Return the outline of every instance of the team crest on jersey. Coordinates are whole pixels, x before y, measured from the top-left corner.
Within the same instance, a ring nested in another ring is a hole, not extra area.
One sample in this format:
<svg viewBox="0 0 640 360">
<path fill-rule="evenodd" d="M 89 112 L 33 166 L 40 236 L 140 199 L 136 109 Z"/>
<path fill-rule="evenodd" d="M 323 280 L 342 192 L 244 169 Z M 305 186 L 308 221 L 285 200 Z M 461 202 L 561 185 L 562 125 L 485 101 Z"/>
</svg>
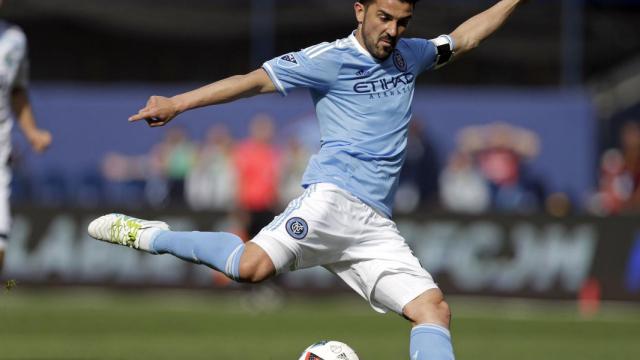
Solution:
<svg viewBox="0 0 640 360">
<path fill-rule="evenodd" d="M 396 49 L 393 54 L 392 56 L 394 65 L 395 65 L 397 69 L 401 72 L 406 72 L 407 70 L 407 64 L 401 53 Z"/>
<path fill-rule="evenodd" d="M 287 221 L 286 225 L 286 229 L 289 235 L 295 239 L 300 240 L 305 238 L 308 232 L 308 226 L 305 220 L 301 218 L 297 217 L 293 217 Z"/>
<path fill-rule="evenodd" d="M 298 60 L 294 54 L 295 53 L 290 53 L 280 57 L 277 62 L 277 65 L 284 68 L 293 68 L 299 66 Z"/>
</svg>

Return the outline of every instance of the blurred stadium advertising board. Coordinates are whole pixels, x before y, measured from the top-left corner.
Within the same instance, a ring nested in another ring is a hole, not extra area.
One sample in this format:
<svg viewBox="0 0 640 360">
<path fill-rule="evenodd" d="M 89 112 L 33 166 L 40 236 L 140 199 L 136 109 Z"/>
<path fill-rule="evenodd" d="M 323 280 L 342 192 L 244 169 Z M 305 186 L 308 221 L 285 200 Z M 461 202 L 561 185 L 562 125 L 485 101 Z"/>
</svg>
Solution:
<svg viewBox="0 0 640 360">
<path fill-rule="evenodd" d="M 575 299 L 587 283 L 598 285 L 603 300 L 640 300 L 640 226 L 634 217 L 597 218 L 593 217 L 572 217 L 560 219 L 544 216 L 471 216 L 415 214 L 397 218 L 399 229 L 411 244 L 415 253 L 447 293 L 458 294 L 564 299 Z M 16 213 L 4 276 L 24 284 L 47 285 L 51 284 L 184 287 L 222 289 L 239 285 L 220 282 L 208 268 L 184 263 L 170 256 L 153 256 L 92 240 L 85 234 L 89 221 L 103 212 L 63 211 L 49 209 L 21 208 Z M 225 229 L 228 215 L 217 213 L 188 213 L 171 211 L 135 213 L 134 215 L 168 221 L 174 230 L 202 230 Z M 345 285 L 321 267 L 282 275 L 280 283 L 290 289 L 329 291 L 346 290 Z"/>
</svg>

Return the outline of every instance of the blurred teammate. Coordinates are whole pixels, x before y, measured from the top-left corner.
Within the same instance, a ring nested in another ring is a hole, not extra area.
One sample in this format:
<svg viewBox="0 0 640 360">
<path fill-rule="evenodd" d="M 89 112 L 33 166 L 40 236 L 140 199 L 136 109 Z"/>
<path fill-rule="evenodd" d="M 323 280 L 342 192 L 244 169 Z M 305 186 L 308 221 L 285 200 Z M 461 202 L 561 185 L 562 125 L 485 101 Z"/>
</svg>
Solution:
<svg viewBox="0 0 640 360">
<path fill-rule="evenodd" d="M 28 82 L 28 68 L 27 45 L 26 37 L 22 30 L 16 26 L 0 20 L 0 272 L 3 265 L 5 249 L 7 244 L 11 221 L 9 203 L 11 174 L 9 164 L 11 149 L 11 130 L 13 126 L 12 111 L 22 131 L 34 150 L 39 153 L 44 151 L 50 144 L 52 140 L 50 133 L 37 127 L 28 96 L 27 90 Z"/>
<path fill-rule="evenodd" d="M 265 114 L 258 114 L 250 121 L 250 136 L 235 146 L 234 153 L 234 163 L 237 176 L 237 203 L 240 210 L 246 218 L 246 230 L 249 238 L 256 236 L 261 230 L 266 225 L 277 215 L 275 210 L 278 198 L 278 186 L 280 162 L 280 154 L 273 142 L 274 134 L 274 123 L 272 118 Z"/>
<path fill-rule="evenodd" d="M 390 219 L 393 199 L 404 157 L 416 77 L 424 71 L 441 67 L 457 55 L 469 51 L 500 27 L 521 1 L 504 0 L 464 23 L 452 33 L 433 39 L 401 39 L 412 17 L 416 0 L 364 0 L 354 4 L 358 27 L 349 37 L 329 43 L 323 43 L 270 60 L 257 70 L 245 75 L 234 76 L 193 91 L 170 98 L 154 96 L 130 121 L 147 120 L 152 127 L 164 125 L 184 111 L 198 107 L 223 103 L 250 96 L 277 91 L 284 95 L 295 88 L 308 88 L 315 105 L 321 131 L 322 148 L 310 161 L 302 182 L 306 191 L 245 246 L 235 235 L 224 233 L 170 232 L 166 223 L 136 219 L 118 214 L 109 214 L 95 220 L 89 226 L 89 234 L 97 239 L 128 246 L 154 254 L 169 253 L 191 262 L 207 265 L 238 281 L 259 282 L 281 272 L 320 265 L 336 274 L 380 312 L 391 310 L 406 317 L 413 325 L 410 342 L 411 359 L 445 360 L 454 358 L 449 330 L 450 312 L 441 292 L 428 272 L 422 268 Z"/>
</svg>

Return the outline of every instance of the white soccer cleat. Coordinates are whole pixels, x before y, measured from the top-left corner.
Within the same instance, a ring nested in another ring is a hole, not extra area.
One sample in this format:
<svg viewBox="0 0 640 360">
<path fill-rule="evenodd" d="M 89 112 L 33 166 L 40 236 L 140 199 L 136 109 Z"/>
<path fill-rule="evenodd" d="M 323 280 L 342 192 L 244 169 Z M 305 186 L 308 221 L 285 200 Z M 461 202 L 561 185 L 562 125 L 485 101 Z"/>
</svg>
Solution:
<svg viewBox="0 0 640 360">
<path fill-rule="evenodd" d="M 88 227 L 88 232 L 90 236 L 98 240 L 122 245 L 141 250 L 148 250 L 145 245 L 141 246 L 140 242 L 142 235 L 147 230 L 170 230 L 169 226 L 165 222 L 159 221 L 149 221 L 136 218 L 121 214 L 115 214 L 111 213 L 100 217 L 92 221 Z"/>
</svg>

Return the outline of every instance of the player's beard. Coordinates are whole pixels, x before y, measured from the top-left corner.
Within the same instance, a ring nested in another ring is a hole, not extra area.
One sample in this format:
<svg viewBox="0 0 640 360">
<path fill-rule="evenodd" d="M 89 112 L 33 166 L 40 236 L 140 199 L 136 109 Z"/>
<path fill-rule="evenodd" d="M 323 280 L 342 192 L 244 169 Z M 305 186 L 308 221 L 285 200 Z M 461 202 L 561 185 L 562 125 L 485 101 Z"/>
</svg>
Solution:
<svg viewBox="0 0 640 360">
<path fill-rule="evenodd" d="M 395 48 L 397 38 L 393 38 L 387 35 L 386 33 L 378 36 L 370 34 L 366 31 L 366 23 L 362 23 L 362 29 L 365 46 L 369 53 L 375 58 L 381 61 L 386 60 L 392 53 Z M 383 41 L 383 40 L 387 40 L 388 44 Z"/>
</svg>

